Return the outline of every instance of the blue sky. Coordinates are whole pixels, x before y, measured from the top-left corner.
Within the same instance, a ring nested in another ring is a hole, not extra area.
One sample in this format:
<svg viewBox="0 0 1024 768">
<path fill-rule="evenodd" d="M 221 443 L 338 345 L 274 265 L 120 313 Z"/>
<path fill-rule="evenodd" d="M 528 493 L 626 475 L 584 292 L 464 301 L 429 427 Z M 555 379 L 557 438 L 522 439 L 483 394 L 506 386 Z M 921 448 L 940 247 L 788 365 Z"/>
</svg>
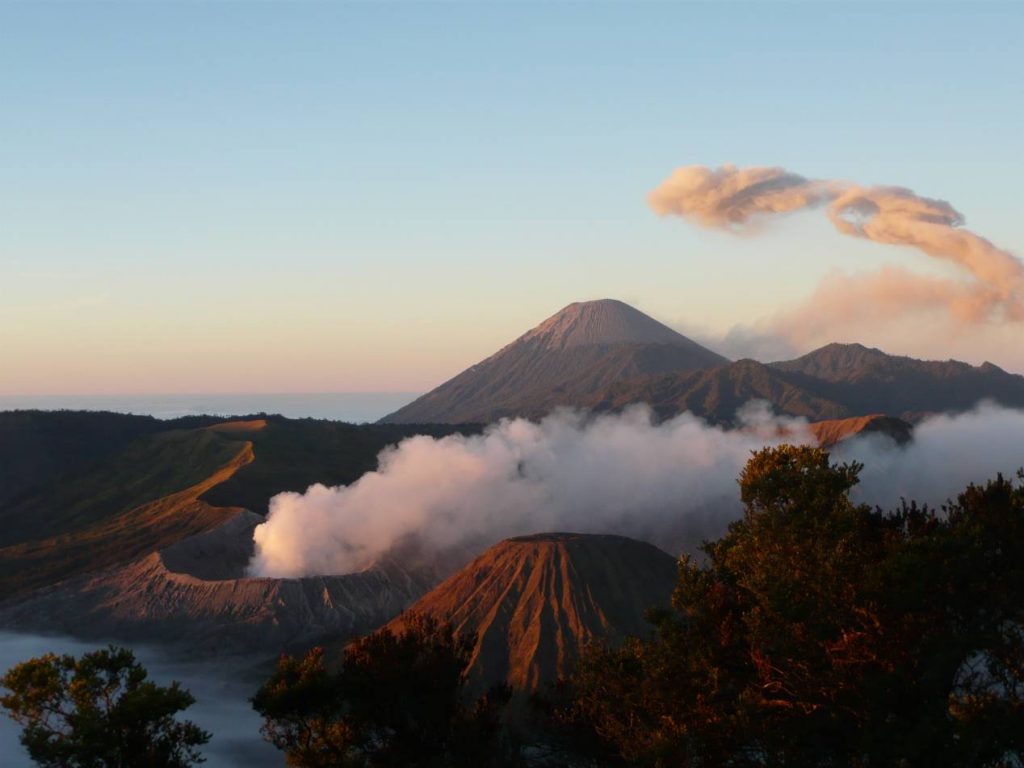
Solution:
<svg viewBox="0 0 1024 768">
<path fill-rule="evenodd" d="M 709 233 L 652 214 L 644 198 L 676 165 L 780 165 L 807 176 L 901 185 L 953 202 L 974 230 L 1019 255 L 1024 251 L 1018 180 L 1024 176 L 1023 4 L 531 3 L 77 3 L 0 3 L 0 393 L 422 390 L 476 361 L 573 299 L 620 297 L 674 326 L 713 337 L 737 323 L 753 323 L 807 294 L 829 269 L 872 267 L 894 259 L 887 248 L 837 237 L 821 220 L 798 215 L 754 239 Z M 1008 367 L 1024 370 L 1003 334 L 950 351 L 967 358 L 975 348 Z M 937 340 L 898 337 L 893 351 L 936 355 Z"/>
</svg>

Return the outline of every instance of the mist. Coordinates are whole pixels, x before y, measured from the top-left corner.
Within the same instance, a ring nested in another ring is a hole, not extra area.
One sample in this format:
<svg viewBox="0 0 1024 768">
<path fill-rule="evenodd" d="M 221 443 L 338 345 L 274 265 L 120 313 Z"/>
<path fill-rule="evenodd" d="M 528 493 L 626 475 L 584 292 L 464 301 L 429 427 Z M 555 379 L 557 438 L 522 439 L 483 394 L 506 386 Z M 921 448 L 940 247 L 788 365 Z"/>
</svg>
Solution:
<svg viewBox="0 0 1024 768">
<path fill-rule="evenodd" d="M 891 440 L 877 435 L 869 435 L 842 443 L 831 452 L 836 461 L 855 460 L 864 464 L 860 484 L 854 494 L 856 500 L 891 508 L 902 498 L 919 501 L 937 508 L 954 497 L 970 483 L 982 483 L 999 473 L 1012 478 L 1024 465 L 1024 411 L 1004 408 L 990 403 L 982 403 L 974 411 L 954 416 L 940 415 L 931 417 L 915 426 L 911 443 L 904 448 L 897 448 Z"/>
<path fill-rule="evenodd" d="M 196 702 L 180 715 L 212 733 L 212 740 L 200 750 L 206 761 L 203 765 L 209 768 L 276 768 L 285 764 L 281 753 L 263 739 L 259 731 L 261 720 L 248 701 L 269 672 L 254 661 L 217 659 L 216 663 L 184 660 L 161 649 L 146 645 L 131 647 L 137 659 L 145 666 L 151 679 L 163 686 L 177 680 L 194 695 Z M 107 646 L 102 642 L 85 642 L 68 637 L 0 631 L 0 674 L 16 664 L 46 653 L 78 655 Z M 0 763 L 6 768 L 29 768 L 35 765 L 18 743 L 19 726 L 0 711 Z"/>
<path fill-rule="evenodd" d="M 649 541 L 673 553 L 694 549 L 702 539 L 721 535 L 729 521 L 741 515 L 736 478 L 753 450 L 782 442 L 813 442 L 804 421 L 771 417 L 765 403 L 753 403 L 740 410 L 740 429 L 722 430 L 686 413 L 659 424 L 646 406 L 638 405 L 619 413 L 594 416 L 562 410 L 536 423 L 521 419 L 503 420 L 476 436 L 413 437 L 381 453 L 379 468 L 346 487 L 311 486 L 305 493 L 285 492 L 271 499 L 268 519 L 254 530 L 256 549 L 249 571 L 254 575 L 284 577 L 346 573 L 361 570 L 413 540 L 422 551 L 475 553 L 505 537 L 548 531 L 615 533 Z M 1013 471 L 1024 463 L 1024 413 L 985 405 L 957 417 L 935 417 L 917 426 L 914 442 L 904 448 L 881 436 L 850 440 L 833 453 L 837 460 L 858 460 L 866 465 L 857 499 L 890 508 L 903 496 L 938 505 L 970 483 Z"/>
</svg>

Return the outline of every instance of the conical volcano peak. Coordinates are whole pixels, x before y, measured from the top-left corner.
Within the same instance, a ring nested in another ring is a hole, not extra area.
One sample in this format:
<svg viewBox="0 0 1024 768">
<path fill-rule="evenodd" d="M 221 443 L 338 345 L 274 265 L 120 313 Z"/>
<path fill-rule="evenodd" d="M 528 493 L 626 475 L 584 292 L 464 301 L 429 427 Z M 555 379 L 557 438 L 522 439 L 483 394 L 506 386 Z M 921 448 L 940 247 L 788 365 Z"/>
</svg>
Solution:
<svg viewBox="0 0 1024 768">
<path fill-rule="evenodd" d="M 539 341 L 543 348 L 553 350 L 584 346 L 629 343 L 648 343 L 686 345 L 693 344 L 682 335 L 625 303 L 614 299 L 601 299 L 570 304 L 523 336 L 519 341 Z"/>
<path fill-rule="evenodd" d="M 592 643 L 616 644 L 628 636 L 641 636 L 650 631 L 645 616 L 648 608 L 669 605 L 678 569 L 675 558 L 650 544 L 618 535 L 557 532 L 516 537 L 499 542 L 415 603 L 409 611 L 430 616 L 450 625 L 460 634 L 475 638 L 468 677 L 471 687 L 481 692 L 497 682 L 508 681 L 518 692 L 533 692 L 569 674 L 581 649 Z M 401 616 L 389 624 L 394 629 L 402 629 L 407 616 Z"/>
<path fill-rule="evenodd" d="M 723 365 L 729 361 L 621 301 L 604 299 L 571 304 L 490 356 L 382 420 L 391 423 L 482 423 L 516 415 L 539 419 L 558 406 L 579 407 L 612 384 L 635 377 L 705 369 Z"/>
</svg>

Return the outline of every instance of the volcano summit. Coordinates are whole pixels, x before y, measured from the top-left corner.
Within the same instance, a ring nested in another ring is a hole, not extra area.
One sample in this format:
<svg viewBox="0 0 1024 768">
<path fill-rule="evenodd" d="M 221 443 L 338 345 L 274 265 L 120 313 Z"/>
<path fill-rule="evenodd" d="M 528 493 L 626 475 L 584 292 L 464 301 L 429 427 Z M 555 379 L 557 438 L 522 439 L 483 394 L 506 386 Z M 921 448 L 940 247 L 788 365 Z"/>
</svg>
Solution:
<svg viewBox="0 0 1024 768">
<path fill-rule="evenodd" d="M 794 360 L 766 363 L 746 359 L 732 362 L 620 301 L 606 299 L 571 304 L 496 353 L 380 421 L 395 424 L 486 424 L 507 416 L 538 420 L 561 405 L 598 412 L 621 409 L 635 403 L 647 403 L 660 418 L 668 418 L 687 411 L 714 424 L 736 426 L 738 409 L 751 400 L 767 401 L 776 414 L 804 418 L 811 422 L 854 418 L 880 414 L 915 422 L 929 414 L 965 412 L 985 399 L 1006 407 L 1024 408 L 1024 377 L 1007 372 L 988 362 L 976 367 L 959 361 L 924 361 L 890 354 L 858 344 L 829 344 Z"/>
<path fill-rule="evenodd" d="M 386 423 L 488 423 L 506 416 L 540 417 L 559 405 L 576 405 L 618 381 L 645 375 L 690 372 L 726 364 L 729 360 L 689 339 L 621 301 L 606 299 L 572 303 L 487 359 L 467 369 L 449 381 L 381 420 Z"/>
</svg>

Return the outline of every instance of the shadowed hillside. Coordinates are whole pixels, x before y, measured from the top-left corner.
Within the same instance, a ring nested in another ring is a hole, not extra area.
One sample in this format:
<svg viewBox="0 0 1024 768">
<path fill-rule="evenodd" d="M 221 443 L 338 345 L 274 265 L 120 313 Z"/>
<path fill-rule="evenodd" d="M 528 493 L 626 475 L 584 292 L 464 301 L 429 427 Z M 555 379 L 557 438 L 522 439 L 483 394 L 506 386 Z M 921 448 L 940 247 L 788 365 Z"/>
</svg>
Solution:
<svg viewBox="0 0 1024 768">
<path fill-rule="evenodd" d="M 87 470 L 51 483 L 0 508 L 0 547 L 30 540 L 72 534 L 105 519 L 205 481 L 220 468 L 232 462 L 246 448 L 245 443 L 228 439 L 212 429 L 171 430 L 140 438 L 106 460 L 92 465 Z"/>
<path fill-rule="evenodd" d="M 350 484 L 366 472 L 377 469 L 377 455 L 385 448 L 413 435 L 424 434 L 439 437 L 457 432 L 473 432 L 479 429 L 471 425 L 455 426 L 435 425 L 356 425 L 340 422 L 309 419 L 296 420 L 275 417 L 266 419 L 266 428 L 252 432 L 225 433 L 225 437 L 252 441 L 255 460 L 204 494 L 203 500 L 216 506 L 237 506 L 265 514 L 270 497 L 284 491 L 302 491 L 315 482 L 329 485 Z"/>
<path fill-rule="evenodd" d="M 263 518 L 246 510 L 216 509 L 222 521 L 200 533 L 175 539 L 126 563 L 82 574 L 41 590 L 0 610 L 0 624 L 28 631 L 69 633 L 84 637 L 183 643 L 190 653 L 215 654 L 255 651 L 271 654 L 320 642 L 345 640 L 374 629 L 390 619 L 438 581 L 429 570 L 412 570 L 398 560 L 385 560 L 359 573 L 290 579 L 248 578 L 244 571 L 253 550 L 252 531 Z M 190 510 L 180 507 L 173 514 L 188 516 Z"/>
<path fill-rule="evenodd" d="M 0 505 L 5 504 L 20 494 L 75 470 L 89 465 L 124 448 L 135 439 L 167 428 L 163 422 L 151 417 L 99 412 L 49 412 L 21 410 L 0 412 Z"/>
<path fill-rule="evenodd" d="M 358 425 L 309 419 L 292 420 L 277 416 L 224 421 L 214 417 L 193 417 L 171 421 L 106 413 L 46 412 L 0 413 L 0 428 L 6 436 L 22 435 L 26 444 L 37 446 L 38 467 L 28 462 L 26 476 L 40 481 L 0 503 L 0 599 L 61 580 L 130 561 L 221 523 L 245 507 L 263 515 L 272 496 L 284 490 L 303 490 L 313 483 L 348 484 L 377 466 L 378 452 L 412 434 L 446 435 L 457 429 L 449 426 Z M 89 440 L 97 440 L 96 454 L 88 456 Z"/>
<path fill-rule="evenodd" d="M 582 400 L 579 405 L 597 410 L 616 410 L 637 402 L 648 403 L 663 419 L 687 411 L 718 425 L 734 426 L 737 408 L 752 399 L 766 400 L 776 413 L 819 421 L 884 414 L 912 421 L 930 413 L 964 412 L 986 399 L 1008 407 L 1024 408 L 1024 377 L 1006 372 L 989 363 L 974 367 L 958 361 L 922 361 L 890 355 L 858 345 L 833 344 L 793 361 L 765 364 L 748 359 L 702 371 L 644 376 L 623 380 Z"/>
<path fill-rule="evenodd" d="M 682 374 L 667 374 L 631 379 L 619 383 L 585 400 L 582 405 L 599 411 L 620 409 L 637 402 L 648 403 L 659 417 L 668 418 L 684 412 L 689 412 L 714 424 L 734 426 L 738 409 L 752 400 L 764 400 L 771 404 L 777 413 L 814 420 L 843 418 L 851 414 L 845 405 L 833 400 L 809 387 L 802 386 L 795 378 L 752 360 L 743 360 L 708 370 Z"/>
<path fill-rule="evenodd" d="M 6 538 L 8 545 L 0 548 L 0 598 L 136 558 L 198 532 L 212 528 L 237 513 L 237 509 L 215 507 L 199 500 L 199 496 L 254 459 L 250 442 L 227 441 L 214 431 L 174 431 L 146 438 L 99 469 L 24 500 L 20 505 L 3 510 L 3 517 L 16 532 Z"/>
<path fill-rule="evenodd" d="M 823 396 L 842 403 L 851 415 L 882 413 L 912 418 L 924 413 L 968 410 L 982 400 L 989 400 L 1008 407 L 1024 408 L 1024 377 L 1009 373 L 991 363 L 974 366 L 954 360 L 924 361 L 902 356 L 889 355 L 879 350 L 858 344 L 830 344 L 795 360 L 771 363 L 773 369 L 795 377 L 792 381 L 813 389 Z"/>
</svg>

